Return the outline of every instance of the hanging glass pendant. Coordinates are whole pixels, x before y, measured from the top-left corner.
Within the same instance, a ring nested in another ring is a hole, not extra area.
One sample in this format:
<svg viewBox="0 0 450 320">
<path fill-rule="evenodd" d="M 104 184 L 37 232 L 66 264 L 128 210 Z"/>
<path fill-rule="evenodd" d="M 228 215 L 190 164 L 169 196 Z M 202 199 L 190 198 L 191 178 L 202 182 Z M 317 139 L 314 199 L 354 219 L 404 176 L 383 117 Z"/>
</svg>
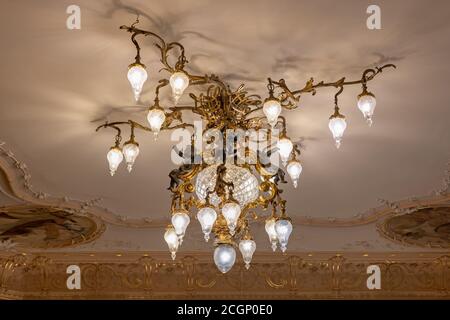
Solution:
<svg viewBox="0 0 450 320">
<path fill-rule="evenodd" d="M 181 244 L 186 230 L 190 222 L 190 218 L 187 211 L 183 209 L 179 209 L 174 212 L 172 216 L 171 221 L 179 240 L 181 246 Z"/>
<path fill-rule="evenodd" d="M 288 137 L 284 137 L 280 139 L 277 144 L 279 154 L 282 161 L 284 165 L 286 165 L 289 158 L 293 149 L 293 144 L 290 139 L 286 138 Z"/>
<path fill-rule="evenodd" d="M 199 221 L 201 225 L 205 240 L 207 243 L 209 240 L 209 236 L 213 226 L 217 218 L 217 214 L 214 208 L 209 206 L 201 208 L 197 214 L 197 218 Z"/>
<path fill-rule="evenodd" d="M 137 102 L 139 100 L 142 89 L 144 84 L 147 79 L 148 75 L 147 74 L 145 65 L 138 63 L 134 63 L 130 65 L 128 70 L 127 77 L 131 85 L 135 99 Z"/>
<path fill-rule="evenodd" d="M 375 95 L 365 90 L 358 97 L 358 107 L 360 111 L 361 111 L 369 126 L 372 126 L 373 122 L 373 119 L 372 119 L 376 105 L 376 100 Z"/>
<path fill-rule="evenodd" d="M 263 107 L 263 111 L 266 117 L 269 124 L 273 127 L 276 125 L 277 121 L 282 109 L 281 105 L 278 99 L 272 98 L 265 100 Z"/>
<path fill-rule="evenodd" d="M 169 248 L 169 250 L 171 254 L 172 259 L 175 260 L 176 256 L 176 253 L 178 249 L 179 243 L 178 237 L 175 230 L 172 226 L 169 225 L 164 235 L 164 238 Z"/>
<path fill-rule="evenodd" d="M 298 184 L 298 180 L 302 171 L 302 166 L 299 161 L 298 161 L 294 159 L 289 162 L 286 168 L 289 175 L 292 181 L 294 188 L 297 188 Z"/>
<path fill-rule="evenodd" d="M 171 88 L 172 88 L 172 92 L 175 103 L 176 104 L 189 84 L 189 78 L 185 72 L 179 71 L 172 74 L 169 80 Z"/>
<path fill-rule="evenodd" d="M 136 159 L 139 154 L 139 144 L 133 140 L 129 140 L 131 141 L 126 142 L 123 147 L 123 153 L 127 166 L 128 171 L 131 172 L 133 166 Z"/>
<path fill-rule="evenodd" d="M 282 252 L 285 252 L 287 248 L 288 240 L 289 242 L 289 237 L 292 231 L 292 225 L 290 221 L 287 219 L 281 218 L 276 221 L 275 225 L 275 229 L 277 236 Z"/>
<path fill-rule="evenodd" d="M 340 148 L 345 129 L 346 129 L 347 125 L 345 119 L 345 117 L 341 116 L 337 116 L 333 115 L 330 119 L 329 124 L 329 128 L 332 133 L 333 137 L 335 141 L 336 148 Z"/>
<path fill-rule="evenodd" d="M 161 107 L 157 106 L 153 106 L 149 111 L 147 117 L 150 127 L 156 137 L 159 132 L 164 122 L 166 117 L 164 111 Z"/>
<path fill-rule="evenodd" d="M 239 204 L 233 201 L 228 201 L 222 208 L 222 213 L 227 223 L 229 230 L 230 234 L 233 235 L 235 234 L 235 229 L 237 225 L 237 222 L 241 212 L 241 208 L 240 208 Z"/>
<path fill-rule="evenodd" d="M 107 154 L 107 159 L 109 164 L 109 168 L 111 176 L 115 176 L 114 175 L 123 159 L 123 154 L 121 148 L 117 146 L 115 146 L 110 148 L 109 152 Z"/>
<path fill-rule="evenodd" d="M 252 260 L 252 257 L 256 249 L 256 245 L 255 241 L 250 238 L 248 239 L 244 239 L 239 242 L 239 249 L 240 249 L 247 271 L 250 267 L 250 264 Z"/>
<path fill-rule="evenodd" d="M 233 266 L 235 262 L 236 256 L 236 252 L 233 246 L 229 244 L 219 244 L 216 248 L 214 252 L 214 261 L 218 269 L 223 273 L 225 273 L 229 271 Z"/>
<path fill-rule="evenodd" d="M 272 250 L 275 252 L 277 248 L 277 244 L 278 240 L 277 234 L 275 228 L 276 219 L 275 217 L 271 217 L 265 221 L 265 228 L 267 235 L 268 233 L 270 243 L 271 243 Z"/>
</svg>

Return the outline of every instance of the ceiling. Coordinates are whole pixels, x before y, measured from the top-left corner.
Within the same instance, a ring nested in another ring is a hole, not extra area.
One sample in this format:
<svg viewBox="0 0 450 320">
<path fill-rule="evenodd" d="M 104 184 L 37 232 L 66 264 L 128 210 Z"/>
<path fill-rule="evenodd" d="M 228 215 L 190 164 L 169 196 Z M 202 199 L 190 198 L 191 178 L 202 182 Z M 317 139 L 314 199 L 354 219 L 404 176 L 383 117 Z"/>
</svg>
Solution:
<svg viewBox="0 0 450 320">
<path fill-rule="evenodd" d="M 126 76 L 126 68 L 133 60 L 135 51 L 128 34 L 118 29 L 120 25 L 133 23 L 136 11 L 140 13 L 140 27 L 157 32 L 168 40 L 181 41 L 186 48 L 189 70 L 199 73 L 214 73 L 223 77 L 234 89 L 243 83 L 256 94 L 265 95 L 265 79 L 269 76 L 276 79 L 283 78 L 293 87 L 302 87 L 311 76 L 317 80 L 334 81 L 344 76 L 348 79 L 358 79 L 366 67 L 387 63 L 397 63 L 397 70 L 387 70 L 369 84 L 369 89 L 378 96 L 374 127 L 368 128 L 356 106 L 356 97 L 362 89 L 358 87 L 346 89 L 339 103 L 347 118 L 348 126 L 341 149 L 335 149 L 328 127 L 328 118 L 332 111 L 334 89 L 324 89 L 314 97 L 304 95 L 297 110 L 287 113 L 289 135 L 295 139 L 304 138 L 303 171 L 299 189 L 285 188 L 289 216 L 347 219 L 380 205 L 379 198 L 393 201 L 417 195 L 426 195 L 440 186 L 450 155 L 450 118 L 448 80 L 450 73 L 449 53 L 450 9 L 449 1 L 433 1 L 433 7 L 427 1 L 378 1 L 382 11 L 382 30 L 368 30 L 366 25 L 368 2 L 353 0 L 342 1 L 338 7 L 335 1 L 151 1 L 80 1 L 76 3 L 81 7 L 81 30 L 66 29 L 67 7 L 72 1 L 8 1 L 3 4 L 0 22 L 2 49 L 0 84 L 0 137 L 29 168 L 35 189 L 57 196 L 67 196 L 82 200 L 101 198 L 101 205 L 114 213 L 131 218 L 167 218 L 169 211 L 168 173 L 174 166 L 170 160 L 170 135 L 164 132 L 156 142 L 151 135 L 136 134 L 142 150 L 130 175 L 122 168 L 112 179 L 109 175 L 105 154 L 113 143 L 113 132 L 95 133 L 95 128 L 105 121 L 133 119 L 145 123 L 145 110 L 153 99 L 153 86 L 160 77 L 157 53 L 150 42 L 142 42 L 142 57 L 149 73 L 141 105 L 135 105 Z M 318 237 L 312 228 L 310 242 L 314 246 Z M 9 204 L 7 198 L 0 197 L 1 204 Z M 363 238 L 366 231 L 362 228 L 358 234 Z"/>
</svg>

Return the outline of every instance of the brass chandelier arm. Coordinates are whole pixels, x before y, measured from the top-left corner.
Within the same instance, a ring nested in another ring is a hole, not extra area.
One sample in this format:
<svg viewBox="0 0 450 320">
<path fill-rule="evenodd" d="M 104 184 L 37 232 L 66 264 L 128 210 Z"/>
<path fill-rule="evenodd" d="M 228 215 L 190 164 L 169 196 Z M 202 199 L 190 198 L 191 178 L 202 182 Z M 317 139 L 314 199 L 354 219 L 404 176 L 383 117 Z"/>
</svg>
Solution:
<svg viewBox="0 0 450 320">
<path fill-rule="evenodd" d="M 270 78 L 268 79 L 269 83 L 273 85 L 277 88 L 281 89 L 281 102 L 285 102 L 289 100 L 299 101 L 301 94 L 306 93 L 312 93 L 312 95 L 315 95 L 317 89 L 327 87 L 334 87 L 336 88 L 360 84 L 364 86 L 366 83 L 372 80 L 386 68 L 396 68 L 396 65 L 392 64 L 387 64 L 380 67 L 370 68 L 365 70 L 362 75 L 361 79 L 349 81 L 345 81 L 345 77 L 333 82 L 327 82 L 321 81 L 318 83 L 314 84 L 314 79 L 312 78 L 308 80 L 305 86 L 301 89 L 295 90 L 291 90 L 286 83 L 284 79 L 276 81 Z M 292 104 L 282 104 L 282 106 L 288 109 L 295 109 L 296 106 Z"/>
</svg>

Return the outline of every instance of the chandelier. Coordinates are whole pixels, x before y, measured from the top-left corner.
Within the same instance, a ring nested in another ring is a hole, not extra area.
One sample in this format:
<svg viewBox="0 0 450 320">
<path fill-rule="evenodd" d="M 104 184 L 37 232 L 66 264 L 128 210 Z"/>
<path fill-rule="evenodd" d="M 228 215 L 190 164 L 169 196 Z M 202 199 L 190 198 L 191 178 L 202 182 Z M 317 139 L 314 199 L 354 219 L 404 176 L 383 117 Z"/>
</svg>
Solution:
<svg viewBox="0 0 450 320">
<path fill-rule="evenodd" d="M 329 119 L 329 128 L 337 148 L 341 146 L 347 122 L 338 105 L 338 98 L 346 86 L 360 85 L 363 91 L 357 98 L 357 105 L 367 123 L 371 126 L 376 103 L 375 95 L 368 91 L 367 84 L 386 68 L 396 66 L 390 64 L 365 70 L 360 79 L 349 81 L 344 77 L 334 82 L 315 82 L 312 77 L 301 89 L 291 89 L 283 79 L 276 81 L 268 77 L 267 96 L 263 101 L 259 95 L 249 94 L 242 85 L 234 91 L 216 75 L 196 75 L 189 72 L 186 67 L 188 63 L 183 46 L 177 42 L 167 42 L 155 33 L 137 28 L 138 19 L 130 26 L 123 26 L 119 28 L 131 33 L 131 40 L 137 51 L 134 62 L 129 65 L 127 74 L 135 100 L 139 101 L 142 88 L 148 77 L 146 67 L 141 60 L 140 47 L 136 37 L 142 36 L 154 39 L 154 45 L 158 48 L 162 70 L 168 73 L 170 77 L 160 79 L 156 87 L 153 105 L 149 107 L 147 116 L 148 126 L 132 120 L 107 122 L 96 129 L 111 128 L 116 130 L 115 143 L 107 153 L 110 175 L 114 174 L 124 159 L 129 172 L 139 154 L 139 146 L 135 136 L 136 129 L 156 134 L 165 130 L 189 130 L 191 143 L 177 153 L 182 159 L 181 165 L 169 173 L 170 180 L 171 204 L 170 210 L 171 222 L 163 235 L 174 260 L 181 245 L 191 218 L 195 217 L 199 222 L 205 241 L 209 241 L 212 233 L 214 240 L 214 261 L 220 271 L 225 273 L 231 269 L 236 259 L 236 249 L 240 249 L 245 265 L 249 269 L 256 246 L 249 227 L 256 222 L 264 222 L 273 252 L 279 247 L 285 253 L 292 230 L 292 223 L 286 212 L 286 202 L 282 197 L 281 183 L 286 183 L 285 171 L 290 177 L 295 188 L 303 168 L 299 160 L 300 147 L 288 137 L 286 118 L 282 114 L 297 108 L 301 95 L 306 94 L 315 95 L 318 89 L 328 87 L 337 89 L 334 99 L 334 110 Z M 199 133 L 212 146 L 209 150 L 197 148 L 198 134 L 192 133 L 194 125 L 183 120 L 186 111 L 192 113 L 206 127 Z M 173 102 L 170 106 L 161 106 L 159 100 L 161 89 L 171 87 Z M 191 104 L 179 106 L 178 102 L 188 87 L 197 88 L 200 93 L 189 93 Z M 123 126 L 129 128 L 130 138 L 121 146 Z M 218 134 L 205 137 L 206 130 L 215 130 Z M 236 131 L 244 132 L 241 140 Z M 278 165 L 279 158 L 283 165 Z M 258 147 L 250 148 L 252 144 Z"/>
</svg>

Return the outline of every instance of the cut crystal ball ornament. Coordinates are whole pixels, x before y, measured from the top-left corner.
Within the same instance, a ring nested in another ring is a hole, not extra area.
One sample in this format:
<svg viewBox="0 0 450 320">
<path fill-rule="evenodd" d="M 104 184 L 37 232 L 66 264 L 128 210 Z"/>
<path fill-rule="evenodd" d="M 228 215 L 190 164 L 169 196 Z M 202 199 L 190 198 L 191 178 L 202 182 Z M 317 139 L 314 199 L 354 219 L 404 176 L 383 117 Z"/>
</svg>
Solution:
<svg viewBox="0 0 450 320">
<path fill-rule="evenodd" d="M 284 165 L 286 165 L 289 158 L 293 149 L 293 144 L 290 139 L 289 139 L 285 137 L 279 140 L 277 144 L 279 154 L 282 161 Z"/>
<path fill-rule="evenodd" d="M 268 233 L 270 243 L 271 243 L 272 250 L 275 252 L 277 247 L 278 237 L 275 228 L 276 218 L 274 217 L 270 217 L 272 218 L 267 219 L 265 223 L 265 228 L 267 235 Z"/>
<path fill-rule="evenodd" d="M 131 85 L 135 99 L 137 102 L 139 100 L 142 89 L 144 84 L 147 79 L 148 76 L 144 65 L 139 63 L 135 63 L 130 65 L 128 70 L 127 77 Z"/>
<path fill-rule="evenodd" d="M 239 246 L 245 265 L 246 269 L 250 269 L 250 264 L 252 260 L 252 257 L 256 249 L 256 244 L 254 240 L 250 239 L 245 239 L 240 241 Z"/>
<path fill-rule="evenodd" d="M 186 73 L 180 71 L 172 74 L 169 80 L 172 91 L 173 97 L 175 101 L 176 104 L 182 95 L 186 88 L 188 87 L 189 83 L 189 78 L 186 74 Z"/>
<path fill-rule="evenodd" d="M 241 211 L 240 205 L 237 203 L 232 201 L 228 201 L 230 202 L 225 203 L 222 208 L 222 213 L 226 221 L 231 235 L 234 235 L 237 224 L 238 219 L 240 215 Z"/>
<path fill-rule="evenodd" d="M 131 172 L 134 163 L 136 159 L 139 154 L 139 144 L 134 141 L 129 141 L 124 144 L 123 149 L 123 153 L 127 166 L 128 171 Z"/>
<path fill-rule="evenodd" d="M 159 107 L 152 107 L 149 111 L 147 117 L 147 119 L 149 123 L 151 129 L 155 135 L 156 136 L 159 132 L 163 123 L 164 123 L 166 117 L 163 109 Z"/>
<path fill-rule="evenodd" d="M 172 226 L 169 226 L 166 230 L 165 235 L 164 233 L 164 238 L 169 248 L 170 253 L 173 260 L 176 258 L 176 253 L 178 249 L 179 243 L 178 237 L 175 230 Z"/>
<path fill-rule="evenodd" d="M 372 118 L 373 116 L 376 105 L 376 100 L 375 95 L 369 92 L 365 91 L 360 95 L 358 97 L 358 107 L 360 111 L 361 111 L 369 126 L 372 126 L 373 122 Z"/>
<path fill-rule="evenodd" d="M 297 188 L 298 184 L 298 180 L 302 171 L 302 166 L 299 161 L 295 160 L 291 160 L 288 164 L 286 169 L 293 183 L 294 188 Z"/>
<path fill-rule="evenodd" d="M 187 211 L 182 209 L 179 209 L 173 213 L 171 220 L 173 227 L 179 239 L 180 244 L 181 244 L 187 228 L 190 222 L 190 219 Z"/>
<path fill-rule="evenodd" d="M 122 151 L 119 146 L 115 146 L 110 148 L 109 152 L 107 154 L 107 159 L 109 164 L 109 168 L 111 176 L 113 176 L 117 170 L 120 164 L 123 160 L 123 156 Z"/>
<path fill-rule="evenodd" d="M 277 121 L 282 109 L 280 102 L 276 99 L 274 98 L 270 98 L 265 101 L 263 107 L 263 111 L 266 117 L 269 124 L 273 127 L 276 125 Z"/>
<path fill-rule="evenodd" d="M 338 116 L 332 116 L 329 121 L 329 128 L 332 133 L 334 140 L 335 140 L 335 144 L 338 149 L 340 148 L 345 129 L 346 129 L 347 125 L 344 117 Z"/>
<path fill-rule="evenodd" d="M 292 231 L 292 225 L 290 221 L 286 219 L 281 218 L 276 221 L 275 225 L 275 229 L 277 236 L 282 252 L 286 251 L 289 238 L 290 235 Z"/>
<path fill-rule="evenodd" d="M 214 254 L 214 261 L 218 269 L 223 273 L 225 273 L 229 271 L 233 266 L 235 262 L 236 258 L 236 252 L 233 246 L 228 244 L 221 244 L 215 249 Z"/>
<path fill-rule="evenodd" d="M 217 218 L 217 214 L 214 208 L 209 206 L 208 206 L 201 208 L 197 214 L 197 218 L 199 221 L 201 225 L 202 231 L 204 234 L 205 241 L 207 242 L 209 241 L 210 233 L 215 222 Z"/>
<path fill-rule="evenodd" d="M 227 169 L 224 178 L 225 182 L 233 182 L 234 187 L 233 190 L 233 198 L 237 200 L 241 207 L 257 199 L 259 195 L 259 183 L 257 178 L 247 169 L 231 164 L 226 164 Z M 205 167 L 197 176 L 195 187 L 196 194 L 200 201 L 205 201 L 208 191 L 214 190 L 217 178 L 217 168 L 218 164 Z M 209 198 L 210 202 L 213 206 L 218 206 L 220 203 L 220 199 L 216 193 L 212 193 Z"/>
</svg>

